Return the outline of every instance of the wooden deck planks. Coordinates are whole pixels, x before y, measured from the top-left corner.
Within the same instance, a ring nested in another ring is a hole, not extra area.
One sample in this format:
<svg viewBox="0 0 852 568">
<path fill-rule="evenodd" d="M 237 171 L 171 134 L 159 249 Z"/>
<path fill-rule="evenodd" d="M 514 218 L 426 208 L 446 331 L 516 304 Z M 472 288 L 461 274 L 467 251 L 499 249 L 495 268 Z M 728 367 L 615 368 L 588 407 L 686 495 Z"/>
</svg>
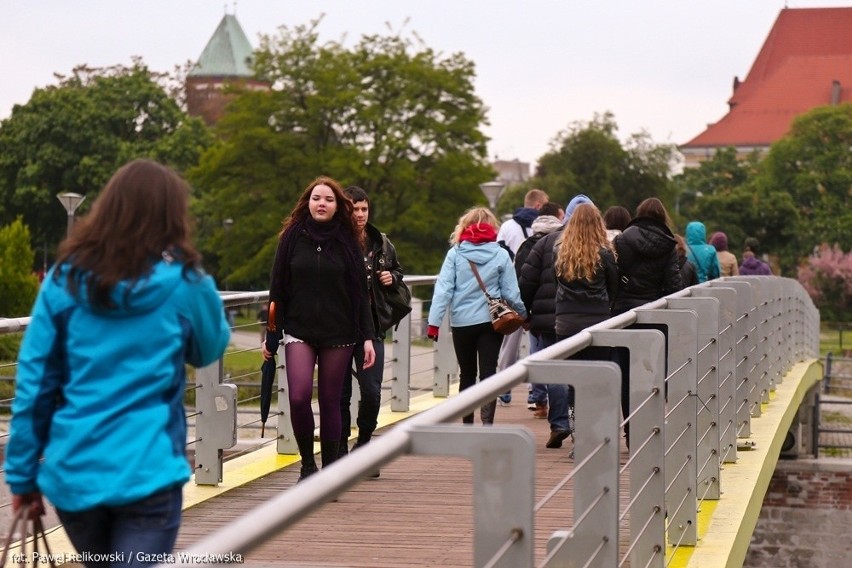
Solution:
<svg viewBox="0 0 852 568">
<path fill-rule="evenodd" d="M 328 504 L 246 556 L 246 564 L 286 566 L 343 566 L 377 568 L 411 566 L 470 567 L 473 562 L 473 524 L 471 463 L 461 458 L 404 456 L 381 470 L 381 478 L 365 480 L 351 489 L 336 502 Z M 298 464 L 249 483 L 185 511 L 176 549 L 182 550 L 294 484 L 298 474 Z M 536 440 L 536 500 L 540 501 L 556 483 L 571 471 L 574 462 L 567 457 L 572 446 L 569 438 L 560 449 L 545 449 L 544 444 L 550 434 L 547 420 L 535 419 L 526 407 L 526 385 L 514 389 L 512 405 L 497 408 L 496 423 L 517 424 L 529 428 Z M 552 532 L 570 527 L 572 520 L 572 489 L 570 484 L 536 514 L 535 555 L 537 564 L 544 559 L 547 540 Z M 627 479 L 622 479 L 622 503 L 626 503 Z M 622 443 L 622 462 L 627 458 Z"/>
</svg>

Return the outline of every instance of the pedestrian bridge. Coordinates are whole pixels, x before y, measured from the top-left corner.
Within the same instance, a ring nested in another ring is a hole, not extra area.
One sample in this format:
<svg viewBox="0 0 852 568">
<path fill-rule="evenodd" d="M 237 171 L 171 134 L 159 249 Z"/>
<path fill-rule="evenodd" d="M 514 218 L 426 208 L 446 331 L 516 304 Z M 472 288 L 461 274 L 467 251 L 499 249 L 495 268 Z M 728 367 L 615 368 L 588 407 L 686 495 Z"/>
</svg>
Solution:
<svg viewBox="0 0 852 568">
<path fill-rule="evenodd" d="M 818 358 L 819 314 L 797 281 L 779 277 L 732 277 L 698 285 L 603 322 L 522 361 L 459 394 L 450 330 L 446 321 L 434 349 L 419 337 L 421 325 L 402 322 L 388 350 L 380 430 L 374 441 L 296 486 L 298 455 L 289 425 L 284 368 L 279 369 L 277 407 L 272 411 L 276 437 L 248 442 L 247 428 L 255 428 L 256 396 L 240 396 L 246 384 L 257 386 L 258 376 L 227 376 L 228 358 L 195 373 L 195 408 L 187 410 L 193 433 L 188 447 L 195 464 L 195 478 L 185 491 L 185 512 L 174 562 L 200 566 L 216 559 L 288 566 L 496 566 L 518 568 L 537 566 L 739 566 L 743 562 L 766 490 L 789 429 L 798 421 L 799 407 L 822 377 Z M 526 409 L 526 382 L 571 384 L 576 390 L 575 440 L 561 449 L 544 449 L 549 427 Z M 630 452 L 621 437 L 620 370 L 610 361 L 572 361 L 567 358 L 587 346 L 607 346 L 630 351 Z M 511 388 L 514 394 L 512 405 L 498 408 L 494 427 L 462 426 L 459 418 Z M 249 305 L 265 299 L 264 293 L 227 295 L 227 306 Z M 60 527 L 49 535 L 53 552 L 73 551 Z M 27 319 L 0 321 L 0 332 L 21 330 Z M 435 277 L 408 277 L 411 287 L 429 286 Z M 232 460 L 224 459 L 235 446 L 242 448 Z M 370 478 L 378 467 L 382 477 Z"/>
</svg>

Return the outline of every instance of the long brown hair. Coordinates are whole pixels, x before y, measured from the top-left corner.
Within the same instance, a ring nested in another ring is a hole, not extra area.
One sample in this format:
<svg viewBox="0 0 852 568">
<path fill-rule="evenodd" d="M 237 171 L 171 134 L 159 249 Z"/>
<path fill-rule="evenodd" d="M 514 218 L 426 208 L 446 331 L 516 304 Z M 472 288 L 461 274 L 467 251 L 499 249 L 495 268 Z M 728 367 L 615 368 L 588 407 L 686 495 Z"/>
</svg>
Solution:
<svg viewBox="0 0 852 568">
<path fill-rule="evenodd" d="M 303 192 L 290 214 L 285 218 L 279 239 L 292 224 L 304 222 L 310 216 L 309 203 L 311 194 L 314 188 L 320 185 L 325 185 L 332 189 L 336 202 L 337 209 L 332 219 L 338 220 L 357 242 L 355 227 L 352 217 L 353 213 L 353 204 L 344 194 L 341 184 L 329 176 L 319 176 L 310 183 Z"/>
<path fill-rule="evenodd" d="M 644 200 L 637 206 L 636 213 L 636 217 L 647 217 L 655 220 L 671 229 L 672 222 L 663 203 L 658 198 L 652 197 Z"/>
<path fill-rule="evenodd" d="M 122 280 L 135 281 L 150 272 L 151 268 L 166 254 L 182 262 L 185 269 L 199 269 L 201 256 L 190 241 L 190 225 L 188 209 L 189 185 L 172 169 L 151 160 L 137 159 L 126 164 L 117 170 L 100 193 L 88 214 L 77 222 L 68 238 L 60 244 L 56 264 L 68 263 L 71 267 L 68 276 L 69 287 L 75 295 L 78 290 L 77 283 L 81 277 L 88 290 L 89 301 L 94 305 L 105 308 L 115 307 L 110 299 L 111 290 Z"/>
<path fill-rule="evenodd" d="M 558 242 L 558 249 L 554 266 L 555 272 L 558 277 L 568 281 L 584 279 L 590 281 L 594 278 L 600 261 L 600 248 L 606 248 L 612 251 L 612 246 L 606 235 L 606 231 L 599 210 L 592 203 L 583 203 L 576 208 L 562 233 Z"/>
</svg>

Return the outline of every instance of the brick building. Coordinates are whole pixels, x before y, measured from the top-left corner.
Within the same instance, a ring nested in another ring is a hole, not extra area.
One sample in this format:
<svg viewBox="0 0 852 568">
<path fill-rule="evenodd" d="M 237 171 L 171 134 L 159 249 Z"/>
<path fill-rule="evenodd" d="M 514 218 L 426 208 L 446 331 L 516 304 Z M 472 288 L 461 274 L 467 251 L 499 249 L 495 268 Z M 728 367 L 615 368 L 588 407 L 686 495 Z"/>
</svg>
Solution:
<svg viewBox="0 0 852 568">
<path fill-rule="evenodd" d="M 268 83 L 256 80 L 252 69 L 253 49 L 235 16 L 226 14 L 211 37 L 195 65 L 189 73 L 185 83 L 188 113 L 192 116 L 199 116 L 209 125 L 215 123 L 222 115 L 230 97 L 224 92 L 227 85 L 237 85 L 250 89 L 269 90 Z"/>
</svg>

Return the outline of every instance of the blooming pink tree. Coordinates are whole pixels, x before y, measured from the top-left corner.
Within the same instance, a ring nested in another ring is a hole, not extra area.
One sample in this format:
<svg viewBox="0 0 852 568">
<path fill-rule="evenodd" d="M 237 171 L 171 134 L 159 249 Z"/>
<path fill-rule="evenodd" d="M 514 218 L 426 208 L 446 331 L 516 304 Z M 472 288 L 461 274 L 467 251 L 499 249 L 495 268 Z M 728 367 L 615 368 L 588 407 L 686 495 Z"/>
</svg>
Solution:
<svg viewBox="0 0 852 568">
<path fill-rule="evenodd" d="M 798 280 L 803 286 L 819 309 L 823 320 L 839 322 L 852 320 L 852 251 L 844 253 L 838 245 L 831 246 L 823 244 L 798 269 Z"/>
</svg>

